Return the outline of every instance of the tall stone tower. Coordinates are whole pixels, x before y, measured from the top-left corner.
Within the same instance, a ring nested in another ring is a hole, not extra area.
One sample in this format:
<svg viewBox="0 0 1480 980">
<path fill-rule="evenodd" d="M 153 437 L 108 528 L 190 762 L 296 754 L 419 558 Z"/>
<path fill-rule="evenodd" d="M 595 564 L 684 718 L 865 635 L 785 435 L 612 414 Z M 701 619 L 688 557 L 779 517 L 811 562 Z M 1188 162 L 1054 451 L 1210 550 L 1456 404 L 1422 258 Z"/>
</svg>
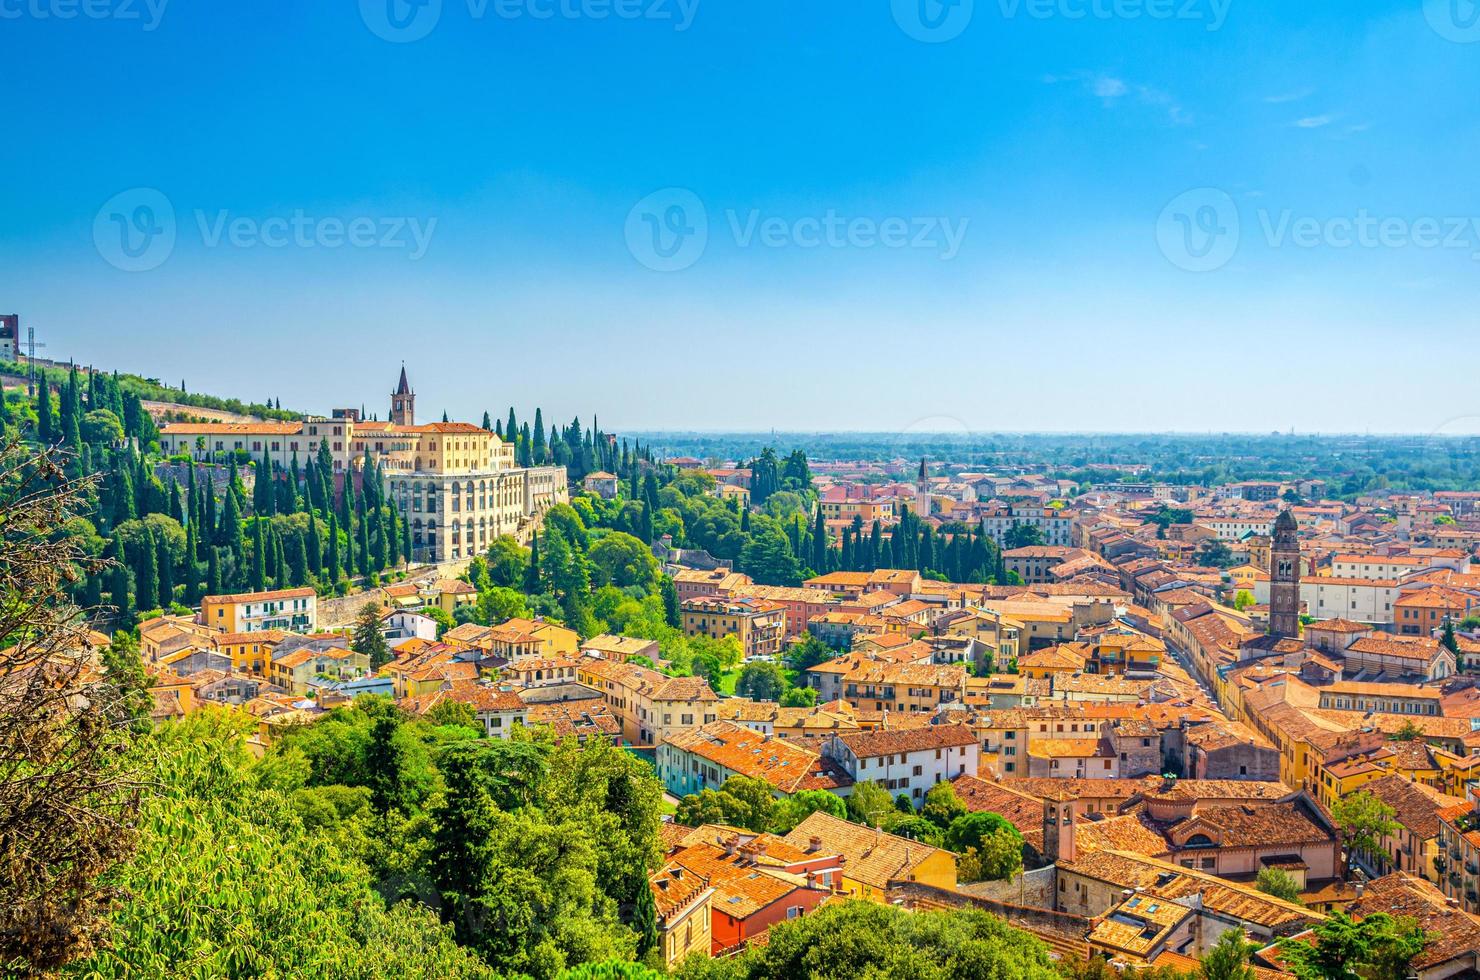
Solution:
<svg viewBox="0 0 1480 980">
<path fill-rule="evenodd" d="M 415 424 L 415 413 L 414 409 L 415 395 L 409 385 L 406 372 L 403 364 L 401 370 L 398 386 L 392 394 L 390 417 L 391 422 L 398 425 L 410 426 Z"/>
<path fill-rule="evenodd" d="M 1291 511 L 1287 509 L 1281 513 L 1274 523 L 1270 551 L 1270 632 L 1273 636 L 1295 638 L 1300 634 L 1299 614 L 1300 608 L 1300 547 L 1296 522 Z"/>
</svg>

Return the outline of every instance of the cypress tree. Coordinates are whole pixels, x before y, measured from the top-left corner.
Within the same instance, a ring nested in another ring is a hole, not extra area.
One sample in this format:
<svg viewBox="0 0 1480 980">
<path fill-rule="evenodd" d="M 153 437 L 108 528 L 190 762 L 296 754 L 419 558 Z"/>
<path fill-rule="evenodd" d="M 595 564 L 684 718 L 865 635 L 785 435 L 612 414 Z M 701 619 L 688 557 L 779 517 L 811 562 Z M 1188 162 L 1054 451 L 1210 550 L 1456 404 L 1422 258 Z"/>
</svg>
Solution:
<svg viewBox="0 0 1480 980">
<path fill-rule="evenodd" d="M 532 446 L 531 457 L 534 465 L 541 465 L 545 462 L 546 444 L 541 410 L 538 406 L 532 428 Z"/>
<path fill-rule="evenodd" d="M 166 489 L 169 516 L 182 525 L 186 522 L 180 499 L 180 490 L 177 479 L 172 474 Z"/>
<path fill-rule="evenodd" d="M 216 543 L 229 549 L 239 557 L 242 551 L 242 528 L 238 502 L 234 493 L 228 488 L 225 496 Z"/>
<path fill-rule="evenodd" d="M 368 523 L 361 519 L 358 529 L 358 540 L 356 550 L 356 567 L 361 575 L 368 575 L 371 570 L 369 534 Z"/>
<path fill-rule="evenodd" d="M 286 547 L 289 570 L 289 580 L 292 586 L 299 587 L 306 583 L 308 570 L 303 537 L 297 534 L 290 534 Z"/>
<path fill-rule="evenodd" d="M 540 569 L 539 538 L 537 530 L 531 538 L 530 557 L 525 572 L 523 586 L 524 592 L 530 595 L 534 595 L 540 593 L 540 583 L 541 573 Z"/>
<path fill-rule="evenodd" d="M 145 526 L 143 536 L 136 545 L 135 562 L 135 600 L 138 607 L 147 609 L 155 606 L 159 591 L 159 580 L 156 549 L 152 530 Z"/>
<path fill-rule="evenodd" d="M 167 545 L 165 536 L 161 534 L 157 542 L 158 598 L 158 605 L 163 609 L 168 609 L 174 601 L 174 586 L 173 563 Z"/>
<path fill-rule="evenodd" d="M 208 546 L 207 594 L 212 595 L 225 594 L 220 565 L 219 549 L 213 546 Z"/>
<path fill-rule="evenodd" d="M 257 592 L 263 591 L 266 577 L 265 544 L 261 520 L 255 520 L 253 528 L 253 560 L 250 584 L 252 591 Z"/>
<path fill-rule="evenodd" d="M 481 426 L 484 430 L 493 431 L 493 424 L 489 412 L 485 410 L 482 417 L 482 422 Z"/>
<path fill-rule="evenodd" d="M 110 574 L 110 603 L 115 608 L 115 628 L 127 631 L 133 627 L 135 615 L 130 596 L 130 574 L 123 562 L 115 564 Z"/>
<path fill-rule="evenodd" d="M 339 535 L 338 522 L 335 515 L 331 513 L 329 517 L 328 533 L 327 562 L 328 581 L 332 584 L 337 583 L 342 575 L 339 547 Z"/>
<path fill-rule="evenodd" d="M 253 514 L 260 517 L 273 515 L 274 509 L 272 469 L 273 465 L 265 448 L 262 458 L 256 468 L 256 476 L 253 493 Z"/>
<path fill-rule="evenodd" d="M 37 434 L 40 441 L 46 445 L 51 445 L 54 440 L 54 433 L 55 425 L 53 417 L 49 382 L 43 377 L 40 382 L 37 398 Z"/>
<path fill-rule="evenodd" d="M 826 574 L 828 570 L 828 536 L 826 524 L 822 509 L 819 505 L 816 512 L 812 542 L 812 564 L 814 571 L 820 574 Z"/>
<path fill-rule="evenodd" d="M 115 528 L 136 516 L 135 503 L 135 495 L 128 465 L 119 465 L 115 474 L 111 526 Z"/>
<path fill-rule="evenodd" d="M 322 568 L 322 544 L 318 528 L 318 517 L 310 512 L 308 524 L 308 531 L 305 554 L 307 569 L 313 576 L 318 577 Z"/>
</svg>

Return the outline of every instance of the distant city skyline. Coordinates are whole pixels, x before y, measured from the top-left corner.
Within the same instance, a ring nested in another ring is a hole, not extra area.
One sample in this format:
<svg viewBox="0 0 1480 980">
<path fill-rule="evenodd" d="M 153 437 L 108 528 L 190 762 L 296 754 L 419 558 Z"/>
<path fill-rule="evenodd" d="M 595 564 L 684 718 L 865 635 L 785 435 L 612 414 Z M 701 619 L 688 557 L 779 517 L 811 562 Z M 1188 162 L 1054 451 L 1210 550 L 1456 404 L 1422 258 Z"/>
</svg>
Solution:
<svg viewBox="0 0 1480 980">
<path fill-rule="evenodd" d="M 1471 95 L 1480 62 L 1480 29 L 1437 0 L 1254 6 L 1234 0 L 1030 0 L 722 5 L 698 0 L 361 3 L 208 7 L 106 0 L 81 13 L 56 0 L 4 8 L 0 48 L 16 97 L 0 107 L 10 152 L 0 158 L 0 312 L 18 312 L 54 356 L 129 370 L 199 390 L 315 411 L 348 404 L 382 415 L 403 358 L 427 418 L 544 409 L 547 422 L 596 416 L 609 431 L 1480 433 L 1480 397 L 1457 368 L 1476 334 L 1475 287 L 1480 278 L 1479 108 Z"/>
</svg>

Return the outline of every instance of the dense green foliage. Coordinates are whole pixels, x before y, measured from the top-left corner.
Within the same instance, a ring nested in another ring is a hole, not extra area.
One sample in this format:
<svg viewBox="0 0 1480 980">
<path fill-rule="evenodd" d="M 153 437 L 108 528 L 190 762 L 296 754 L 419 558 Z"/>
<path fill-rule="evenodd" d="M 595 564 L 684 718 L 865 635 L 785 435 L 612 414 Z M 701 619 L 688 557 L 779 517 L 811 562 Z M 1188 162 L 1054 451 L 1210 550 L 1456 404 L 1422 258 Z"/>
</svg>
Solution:
<svg viewBox="0 0 1480 980">
<path fill-rule="evenodd" d="M 1041 942 L 1008 926 L 1001 919 L 978 910 L 909 913 L 893 907 L 861 902 L 829 904 L 805 917 L 771 927 L 768 943 L 724 960 L 687 959 L 677 974 L 683 980 L 762 980 L 817 977 L 856 978 L 908 977 L 917 980 L 1049 980 L 1058 976 Z"/>
<path fill-rule="evenodd" d="M 632 959 L 640 936 L 630 925 L 661 852 L 657 834 L 662 790 L 644 762 L 602 740 L 586 746 L 524 731 L 511 741 L 490 740 L 462 725 L 407 719 L 383 699 L 364 698 L 283 735 L 259 762 L 246 749 L 247 724 L 237 715 L 209 708 L 151 734 L 139 751 L 151 761 L 159 790 L 146 801 L 137 854 L 113 874 L 130 898 L 113 915 L 111 948 L 76 966 L 78 975 L 325 976 L 558 976 L 565 968 L 588 962 Z"/>
</svg>

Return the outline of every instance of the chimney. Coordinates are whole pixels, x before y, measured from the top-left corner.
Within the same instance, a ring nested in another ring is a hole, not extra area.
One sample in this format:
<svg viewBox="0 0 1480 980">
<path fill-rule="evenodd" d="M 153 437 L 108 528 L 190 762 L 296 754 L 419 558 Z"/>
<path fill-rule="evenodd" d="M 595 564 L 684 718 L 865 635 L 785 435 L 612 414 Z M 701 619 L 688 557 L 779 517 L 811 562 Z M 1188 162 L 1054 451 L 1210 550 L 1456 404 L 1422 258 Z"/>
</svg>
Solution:
<svg viewBox="0 0 1480 980">
<path fill-rule="evenodd" d="M 818 836 L 814 835 L 809 838 L 808 853 L 815 853 L 821 849 L 822 845 L 822 839 Z"/>
<path fill-rule="evenodd" d="M 1354 884 L 1354 892 L 1355 900 L 1359 900 L 1362 898 L 1365 888 L 1365 882 L 1359 881 Z"/>
<path fill-rule="evenodd" d="M 734 856 L 738 845 L 738 836 L 733 835 L 724 839 L 722 843 L 726 856 Z"/>
</svg>

